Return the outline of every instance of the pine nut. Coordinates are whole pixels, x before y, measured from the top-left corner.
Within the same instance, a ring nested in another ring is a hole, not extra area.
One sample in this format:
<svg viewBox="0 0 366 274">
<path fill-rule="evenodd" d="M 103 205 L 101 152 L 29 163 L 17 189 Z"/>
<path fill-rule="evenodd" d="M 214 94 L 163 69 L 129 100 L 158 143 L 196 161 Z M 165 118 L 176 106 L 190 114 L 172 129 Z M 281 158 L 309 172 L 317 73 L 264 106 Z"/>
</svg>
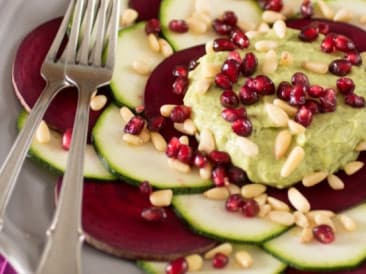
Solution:
<svg viewBox="0 0 366 274">
<path fill-rule="evenodd" d="M 251 255 L 247 252 L 243 250 L 236 252 L 235 255 L 236 262 L 243 268 L 245 269 L 250 268 L 253 264 L 253 259 Z"/>
<path fill-rule="evenodd" d="M 191 272 L 196 271 L 200 271 L 202 269 L 203 265 L 203 260 L 201 256 L 197 254 L 193 254 L 191 255 L 185 257 L 185 258 L 188 265 L 188 271 Z"/>
<path fill-rule="evenodd" d="M 251 183 L 253 184 L 248 184 L 243 186 L 241 189 L 241 194 L 243 197 L 248 199 L 256 197 L 262 194 L 266 191 L 266 186 L 261 184 Z"/>
<path fill-rule="evenodd" d="M 160 133 L 156 132 L 151 132 L 151 138 L 153 145 L 156 150 L 161 152 L 165 152 L 167 148 L 167 143 L 164 138 Z"/>
<path fill-rule="evenodd" d="M 168 163 L 169 167 L 174 169 L 179 172 L 184 173 L 189 173 L 191 169 L 190 166 L 178 160 L 170 158 L 168 158 Z"/>
<path fill-rule="evenodd" d="M 135 60 L 132 64 L 132 69 L 137 73 L 141 75 L 149 75 L 151 72 L 151 68 L 149 64 L 142 60 Z"/>
<path fill-rule="evenodd" d="M 194 12 L 192 16 L 194 18 L 195 18 L 200 21 L 206 24 L 207 25 L 211 25 L 212 20 L 211 17 L 208 12 L 204 12 L 200 11 L 198 12 Z"/>
<path fill-rule="evenodd" d="M 314 221 L 316 225 L 329 225 L 335 232 L 336 230 L 336 228 L 334 223 L 331 219 L 331 218 L 325 215 L 321 214 L 318 214 L 314 216 Z"/>
<path fill-rule="evenodd" d="M 122 14 L 120 20 L 120 25 L 124 27 L 125 26 L 127 26 L 133 24 L 136 20 L 138 16 L 138 12 L 136 10 L 132 9 L 126 9 Z"/>
<path fill-rule="evenodd" d="M 338 10 L 334 16 L 333 20 L 339 22 L 347 22 L 351 21 L 353 17 L 353 13 L 350 10 L 343 8 L 339 10 Z"/>
<path fill-rule="evenodd" d="M 126 143 L 130 145 L 133 145 L 138 146 L 143 144 L 144 142 L 140 137 L 136 135 L 128 134 L 127 133 L 122 135 L 122 140 Z"/>
<path fill-rule="evenodd" d="M 259 149 L 256 143 L 245 137 L 238 137 L 237 139 L 237 143 L 241 151 L 246 155 L 250 157 L 258 155 L 259 151 Z"/>
<path fill-rule="evenodd" d="M 255 197 L 254 198 L 254 199 L 257 203 L 259 206 L 266 204 L 268 196 L 266 193 L 263 193 Z"/>
<path fill-rule="evenodd" d="M 281 177 L 287 177 L 300 165 L 303 160 L 305 156 L 305 152 L 303 148 L 299 146 L 295 146 L 289 154 L 286 160 L 281 169 Z"/>
<path fill-rule="evenodd" d="M 316 216 L 321 215 L 325 216 L 329 218 L 331 218 L 335 216 L 335 213 L 333 211 L 327 210 L 313 210 L 308 213 L 307 214 L 310 219 L 315 220 Z"/>
<path fill-rule="evenodd" d="M 284 202 L 276 198 L 269 196 L 267 198 L 267 202 L 271 207 L 273 210 L 278 211 L 282 211 L 289 212 L 290 210 L 289 206 Z"/>
<path fill-rule="evenodd" d="M 198 34 L 202 34 L 207 32 L 208 30 L 208 25 L 200 20 L 196 18 L 192 17 L 191 17 L 187 19 L 187 23 L 189 27 L 189 28 L 193 33 Z"/>
<path fill-rule="evenodd" d="M 303 212 L 297 211 L 295 213 L 294 211 L 295 223 L 296 225 L 303 228 L 311 226 L 310 225 L 309 220 L 306 215 Z"/>
<path fill-rule="evenodd" d="M 270 50 L 276 49 L 278 47 L 278 43 L 276 41 L 270 40 L 260 40 L 255 43 L 255 49 L 262 52 L 266 52 Z"/>
<path fill-rule="evenodd" d="M 212 166 L 210 164 L 206 164 L 204 167 L 199 169 L 199 174 L 202 179 L 209 179 L 211 178 L 212 170 Z"/>
<path fill-rule="evenodd" d="M 288 191 L 288 198 L 293 207 L 297 210 L 303 213 L 309 212 L 310 210 L 310 204 L 306 197 L 294 187 L 291 187 Z"/>
<path fill-rule="evenodd" d="M 294 60 L 294 58 L 292 54 L 286 51 L 285 51 L 281 53 L 280 61 L 280 65 L 287 66 L 291 66 L 293 64 Z"/>
<path fill-rule="evenodd" d="M 352 161 L 354 162 L 350 162 L 344 166 L 344 170 L 347 175 L 352 175 L 359 171 L 359 170 L 363 168 L 364 164 L 363 162 L 359 161 Z"/>
<path fill-rule="evenodd" d="M 267 75 L 268 74 L 274 73 L 277 69 L 278 68 L 277 55 L 275 51 L 273 50 L 271 50 L 267 52 L 264 59 L 261 70 L 262 70 L 263 74 Z"/>
<path fill-rule="evenodd" d="M 214 41 L 213 40 L 209 40 L 211 41 L 206 42 L 205 46 L 205 50 L 206 54 L 214 53 L 215 51 L 213 49 L 213 45 Z"/>
<path fill-rule="evenodd" d="M 50 142 L 51 138 L 50 130 L 49 130 L 48 126 L 44 120 L 42 120 L 39 125 L 37 130 L 36 131 L 36 139 L 39 143 L 44 144 Z"/>
<path fill-rule="evenodd" d="M 287 27 L 284 21 L 282 20 L 276 20 L 273 25 L 273 29 L 277 36 L 281 39 L 283 39 L 286 35 Z"/>
<path fill-rule="evenodd" d="M 102 109 L 106 105 L 107 101 L 107 97 L 104 95 L 98 95 L 93 97 L 92 97 L 90 101 L 90 108 L 94 111 L 98 111 Z"/>
<path fill-rule="evenodd" d="M 196 128 L 192 120 L 191 119 L 187 119 L 182 123 L 174 123 L 174 127 L 180 132 L 191 136 L 195 134 L 196 132 Z"/>
<path fill-rule="evenodd" d="M 295 135 L 299 135 L 305 133 L 306 128 L 300 124 L 296 122 L 293 120 L 289 120 L 288 122 L 288 126 L 291 133 Z"/>
<path fill-rule="evenodd" d="M 280 224 L 287 226 L 290 226 L 294 224 L 294 216 L 290 212 L 282 211 L 270 211 L 268 215 L 269 219 L 274 222 Z"/>
<path fill-rule="evenodd" d="M 360 23 L 364 25 L 365 23 L 366 25 L 366 15 L 362 15 L 359 20 Z"/>
<path fill-rule="evenodd" d="M 287 130 L 283 130 L 279 132 L 275 140 L 275 144 L 274 148 L 275 158 L 278 160 L 285 156 L 291 144 L 292 138 L 291 132 Z"/>
<path fill-rule="evenodd" d="M 234 184 L 230 183 L 226 186 L 226 187 L 230 194 L 230 195 L 235 194 L 240 194 L 241 192 L 241 191 L 240 187 Z"/>
<path fill-rule="evenodd" d="M 200 140 L 198 148 L 198 150 L 204 152 L 208 154 L 214 150 L 215 150 L 216 146 L 214 137 L 212 133 L 209 129 L 203 129 L 200 134 Z"/>
<path fill-rule="evenodd" d="M 128 122 L 135 116 L 133 112 L 127 107 L 122 107 L 120 110 L 120 114 L 122 118 L 123 121 L 127 123 Z"/>
<path fill-rule="evenodd" d="M 271 210 L 271 206 L 267 204 L 263 204 L 265 205 L 261 205 L 259 206 L 260 208 L 258 215 L 259 217 L 263 218 L 267 216 Z"/>
<path fill-rule="evenodd" d="M 204 197 L 205 197 L 211 200 L 226 200 L 229 196 L 230 195 L 229 192 L 226 187 L 216 187 L 208 190 L 203 193 Z"/>
<path fill-rule="evenodd" d="M 286 18 L 290 18 L 295 16 L 296 14 L 296 10 L 294 10 L 294 8 L 288 5 L 284 5 L 282 9 L 281 10 L 281 14 L 283 14 Z"/>
<path fill-rule="evenodd" d="M 166 190 L 161 190 L 155 191 L 151 193 L 149 199 L 152 205 L 154 206 L 161 207 L 165 207 L 170 206 L 172 201 L 173 195 L 173 191 L 169 189 L 164 189 Z"/>
<path fill-rule="evenodd" d="M 189 145 L 189 138 L 187 136 L 183 135 L 180 137 L 179 138 L 179 142 L 184 145 Z"/>
<path fill-rule="evenodd" d="M 151 34 L 148 35 L 148 41 L 150 49 L 151 49 L 155 52 L 159 52 L 160 50 L 160 44 L 158 39 L 156 35 L 151 33 Z"/>
<path fill-rule="evenodd" d="M 350 217 L 346 215 L 342 214 L 340 215 L 338 215 L 337 218 L 340 222 L 345 230 L 351 232 L 356 230 L 357 229 L 357 225 L 355 221 Z"/>
<path fill-rule="evenodd" d="M 366 141 L 363 141 L 361 142 L 356 146 L 355 150 L 359 152 L 364 151 L 366 151 Z"/>
<path fill-rule="evenodd" d="M 177 105 L 169 104 L 165 104 L 167 105 L 162 105 L 160 108 L 160 114 L 164 117 L 169 117 L 172 111 L 176 106 Z"/>
<path fill-rule="evenodd" d="M 221 69 L 220 65 L 211 63 L 204 62 L 202 65 L 202 74 L 204 78 L 213 78 L 219 73 Z"/>
<path fill-rule="evenodd" d="M 305 61 L 304 63 L 303 61 L 302 67 L 307 70 L 311 72 L 312 72 L 319 74 L 326 74 L 328 73 L 329 65 L 325 63 L 312 61 Z"/>
<path fill-rule="evenodd" d="M 245 33 L 248 38 L 251 39 L 255 38 L 256 37 L 260 34 L 258 31 L 252 30 L 250 30 Z"/>
<path fill-rule="evenodd" d="M 324 180 L 328 176 L 328 172 L 322 171 L 318 172 L 316 172 L 311 174 L 305 175 L 302 181 L 302 182 L 305 187 L 310 187 L 316 185 Z"/>
<path fill-rule="evenodd" d="M 174 52 L 172 48 L 168 42 L 164 39 L 161 38 L 157 41 L 159 41 L 159 43 L 162 55 L 166 58 L 172 55 Z"/>
<path fill-rule="evenodd" d="M 255 30 L 256 26 L 255 24 L 249 21 L 239 20 L 237 24 L 239 28 L 245 31 L 251 31 Z"/>
<path fill-rule="evenodd" d="M 227 256 L 229 256 L 232 252 L 233 248 L 231 244 L 229 243 L 223 243 L 205 253 L 204 256 L 205 259 L 212 259 L 217 253 L 221 253 Z"/>
<path fill-rule="evenodd" d="M 257 31 L 263 33 L 265 33 L 269 31 L 270 29 L 269 25 L 267 23 L 263 22 L 262 23 L 261 22 L 257 28 Z"/>
<path fill-rule="evenodd" d="M 147 128 L 146 123 L 145 126 L 141 132 L 138 136 L 140 137 L 143 142 L 144 143 L 148 143 L 150 141 L 151 135 L 150 137 L 150 132 Z"/>
<path fill-rule="evenodd" d="M 344 189 L 345 186 L 343 181 L 337 176 L 333 174 L 332 174 L 327 177 L 328 182 L 329 186 L 334 190 L 340 190 Z"/>
<path fill-rule="evenodd" d="M 333 19 L 334 15 L 334 12 L 326 2 L 322 0 L 318 0 L 317 2 L 321 12 L 323 16 L 327 19 Z"/>
<path fill-rule="evenodd" d="M 273 11 L 269 10 L 267 10 L 263 12 L 262 16 L 262 20 L 267 23 L 274 23 L 276 21 L 280 20 L 284 20 L 286 19 L 284 15 L 278 12 Z"/>
<path fill-rule="evenodd" d="M 310 243 L 313 239 L 313 233 L 311 228 L 309 227 L 304 227 L 301 232 L 300 238 L 300 242 L 305 244 L 306 243 Z"/>
<path fill-rule="evenodd" d="M 290 105 L 286 102 L 280 99 L 274 99 L 272 104 L 280 108 L 284 111 L 290 116 L 292 116 L 296 115 L 297 111 L 298 110 L 294 107 Z"/>
</svg>

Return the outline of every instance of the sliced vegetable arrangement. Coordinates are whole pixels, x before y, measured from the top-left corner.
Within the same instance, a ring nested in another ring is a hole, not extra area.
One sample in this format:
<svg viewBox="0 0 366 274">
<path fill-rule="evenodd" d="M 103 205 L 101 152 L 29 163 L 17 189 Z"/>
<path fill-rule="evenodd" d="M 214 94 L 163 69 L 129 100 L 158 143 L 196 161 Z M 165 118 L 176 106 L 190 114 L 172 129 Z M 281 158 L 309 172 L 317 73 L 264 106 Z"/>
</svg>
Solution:
<svg viewBox="0 0 366 274">
<path fill-rule="evenodd" d="M 366 272 L 365 260 L 366 216 L 365 211 L 366 189 L 363 185 L 366 144 L 364 64 L 361 51 L 366 50 L 364 31 L 345 22 L 365 27 L 366 19 L 362 12 L 366 5 L 365 1 L 237 0 L 165 0 L 157 1 L 122 1 L 121 23 L 115 69 L 110 88 L 99 90 L 91 100 L 90 143 L 86 152 L 83 222 L 87 242 L 97 248 L 120 257 L 137 260 L 139 266 L 147 273 L 157 274 L 212 273 L 283 273 L 296 274 L 325 271 L 336 274 Z M 77 94 L 73 88 L 61 93 L 52 105 L 34 139 L 29 154 L 52 170 L 62 173 L 65 169 Z M 13 81 L 17 97 L 27 110 L 34 104 L 44 84 L 39 74 L 40 66 L 60 22 L 57 18 L 42 25 L 29 34 L 20 46 L 14 62 Z M 18 118 L 18 128 L 22 126 L 27 115 L 23 111 Z M 285 23 L 300 30 L 290 30 Z"/>
</svg>

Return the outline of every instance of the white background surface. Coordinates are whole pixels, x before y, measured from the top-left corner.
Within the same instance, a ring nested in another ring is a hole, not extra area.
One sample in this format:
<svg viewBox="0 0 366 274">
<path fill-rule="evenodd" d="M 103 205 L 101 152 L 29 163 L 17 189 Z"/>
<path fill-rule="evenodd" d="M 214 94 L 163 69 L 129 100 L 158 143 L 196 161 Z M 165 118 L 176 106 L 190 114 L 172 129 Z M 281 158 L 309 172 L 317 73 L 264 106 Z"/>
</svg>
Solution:
<svg viewBox="0 0 366 274">
<path fill-rule="evenodd" d="M 0 236 L 0 250 L 6 250 L 10 259 L 14 262 L 20 273 L 28 273 L 34 269 L 38 260 L 40 252 L 45 240 L 45 232 L 51 219 L 54 208 L 53 197 L 54 184 L 57 178 L 27 159 L 21 174 L 14 194 L 7 210 L 9 220 L 5 229 L 11 236 Z M 11 80 L 11 67 L 18 45 L 26 34 L 41 23 L 63 14 L 66 8 L 68 0 L 0 0 L 0 163 L 2 163 L 16 135 L 16 118 L 21 108 L 14 95 Z M 102 253 L 85 245 L 83 261 L 85 274 L 138 274 L 142 273 L 134 264 Z"/>
</svg>

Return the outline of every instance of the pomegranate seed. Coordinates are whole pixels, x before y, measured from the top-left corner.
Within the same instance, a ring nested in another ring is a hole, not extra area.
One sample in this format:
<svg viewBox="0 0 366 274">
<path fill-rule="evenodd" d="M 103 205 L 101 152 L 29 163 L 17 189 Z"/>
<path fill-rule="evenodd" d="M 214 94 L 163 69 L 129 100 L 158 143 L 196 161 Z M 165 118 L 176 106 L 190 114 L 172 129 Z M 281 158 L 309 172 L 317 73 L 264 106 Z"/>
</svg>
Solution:
<svg viewBox="0 0 366 274">
<path fill-rule="evenodd" d="M 326 53 L 331 53 L 335 51 L 334 34 L 328 34 L 323 40 L 321 43 L 321 50 Z"/>
<path fill-rule="evenodd" d="M 258 94 L 265 95 L 271 95 L 275 93 L 275 86 L 271 79 L 268 77 L 264 75 L 259 75 L 255 77 L 253 83 L 253 88 Z"/>
<path fill-rule="evenodd" d="M 215 19 L 212 24 L 212 26 L 215 32 L 220 35 L 229 35 L 232 30 L 232 26 L 223 22 L 223 21 L 219 19 Z"/>
<path fill-rule="evenodd" d="M 166 155 L 171 158 L 176 158 L 178 154 L 181 145 L 182 145 L 177 137 L 172 137 L 169 142 L 167 146 Z"/>
<path fill-rule="evenodd" d="M 147 126 L 150 131 L 156 131 L 154 132 L 160 131 L 163 126 L 165 121 L 165 117 L 161 116 L 155 116 L 148 119 L 148 124 Z"/>
<path fill-rule="evenodd" d="M 186 92 L 188 88 L 189 82 L 188 78 L 184 77 L 178 77 L 174 82 L 172 86 L 172 92 L 177 95 L 184 95 Z"/>
<path fill-rule="evenodd" d="M 139 189 L 142 194 L 147 196 L 151 194 L 152 192 L 152 187 L 150 183 L 148 182 L 150 181 L 144 181 L 139 185 Z"/>
<path fill-rule="evenodd" d="M 196 151 L 193 162 L 195 166 L 199 168 L 203 168 L 208 162 L 207 156 L 202 153 L 203 152 Z"/>
<path fill-rule="evenodd" d="M 355 94 L 349 94 L 345 96 L 345 102 L 346 104 L 351 106 L 355 108 L 361 108 L 365 107 L 365 98 L 361 96 L 359 96 Z"/>
<path fill-rule="evenodd" d="M 255 57 L 254 53 L 248 52 L 250 53 L 246 53 L 241 64 L 241 66 L 240 68 L 243 75 L 243 76 L 248 77 L 252 75 L 253 75 L 256 70 L 258 63 L 256 56 Z"/>
<path fill-rule="evenodd" d="M 186 66 L 180 65 L 176 65 L 178 66 L 175 66 L 172 72 L 173 76 L 178 77 L 187 78 L 188 76 L 188 70 Z"/>
<path fill-rule="evenodd" d="M 72 130 L 73 130 L 72 128 L 68 128 L 63 134 L 62 139 L 62 147 L 63 149 L 68 151 L 70 149 L 72 136 Z"/>
<path fill-rule="evenodd" d="M 226 165 L 230 163 L 231 162 L 230 155 L 227 153 L 223 151 L 213 150 L 208 156 L 209 158 L 214 164 L 219 165 Z"/>
<path fill-rule="evenodd" d="M 252 124 L 249 119 L 238 119 L 232 123 L 232 130 L 238 135 L 240 136 L 247 137 L 252 133 Z"/>
<path fill-rule="evenodd" d="M 220 252 L 215 254 L 213 259 L 212 260 L 212 266 L 217 269 L 221 269 L 225 267 L 228 264 L 229 260 L 228 256 Z"/>
<path fill-rule="evenodd" d="M 245 34 L 244 32 L 239 29 L 236 29 L 231 32 L 230 38 L 233 43 L 241 49 L 247 48 L 249 45 L 249 39 Z"/>
<path fill-rule="evenodd" d="M 355 85 L 352 79 L 347 77 L 341 77 L 343 78 L 339 78 L 336 83 L 338 91 L 342 94 L 346 95 L 352 93 L 353 93 L 354 89 L 355 89 Z"/>
<path fill-rule="evenodd" d="M 133 116 L 135 117 L 131 118 L 125 126 L 124 128 L 124 132 L 130 134 L 136 135 L 140 134 L 145 124 L 145 120 L 140 116 Z"/>
<path fill-rule="evenodd" d="M 239 194 L 233 194 L 229 196 L 229 197 L 226 201 L 225 206 L 226 210 L 230 212 L 235 212 L 239 211 L 239 210 L 242 206 L 244 202 L 244 201 L 241 195 Z"/>
<path fill-rule="evenodd" d="M 224 166 L 218 166 L 214 168 L 212 172 L 212 179 L 216 187 L 222 187 L 226 185 L 227 172 Z"/>
<path fill-rule="evenodd" d="M 330 65 L 329 66 L 329 71 L 333 74 L 339 76 L 344 76 L 350 73 L 352 69 L 352 65 L 349 61 L 341 59 L 337 59 L 337 60 L 332 61 Z"/>
<path fill-rule="evenodd" d="M 313 7 L 313 6 L 310 0 L 304 0 L 301 5 L 300 8 L 300 13 L 303 18 L 310 18 L 312 17 L 314 12 Z"/>
<path fill-rule="evenodd" d="M 192 163 L 193 156 L 193 152 L 192 148 L 188 145 L 181 144 L 177 155 L 177 159 L 182 162 L 189 165 Z"/>
<path fill-rule="evenodd" d="M 219 88 L 226 89 L 231 89 L 232 87 L 232 83 L 229 77 L 229 76 L 224 73 L 220 73 L 216 75 L 215 79 L 215 83 Z"/>
<path fill-rule="evenodd" d="M 288 101 L 290 100 L 291 90 L 292 90 L 292 86 L 289 82 L 285 81 L 284 81 L 280 83 L 277 89 L 277 97 L 278 97 L 283 100 Z"/>
<path fill-rule="evenodd" d="M 352 52 L 347 52 L 344 57 L 345 59 L 345 60 L 349 61 L 352 65 L 359 66 L 362 64 L 362 58 L 360 54 L 358 53 L 360 52 L 354 51 L 350 51 Z"/>
<path fill-rule="evenodd" d="M 252 218 L 253 217 L 257 216 L 259 212 L 259 206 L 257 202 L 253 199 L 247 199 L 242 205 L 241 209 L 241 213 L 246 217 Z"/>
<path fill-rule="evenodd" d="M 188 68 L 191 72 L 192 69 L 193 71 L 198 65 L 200 63 L 195 60 L 191 60 L 189 63 Z"/>
<path fill-rule="evenodd" d="M 260 0 L 259 2 L 264 10 L 269 10 L 276 11 L 278 12 L 282 10 L 283 4 L 282 0 Z"/>
<path fill-rule="evenodd" d="M 159 222 L 164 220 L 167 218 L 167 214 L 164 208 L 159 207 L 155 207 L 151 206 L 153 207 L 144 208 L 141 213 L 141 217 L 146 220 L 148 221 L 155 222 Z"/>
<path fill-rule="evenodd" d="M 186 33 L 189 29 L 189 27 L 186 21 L 184 20 L 182 20 L 174 19 L 170 21 L 168 26 L 171 31 L 178 33 Z"/>
<path fill-rule="evenodd" d="M 223 91 L 220 97 L 220 101 L 222 106 L 225 107 L 230 108 L 234 108 L 238 106 L 239 104 L 239 98 L 237 94 L 234 91 L 230 90 L 227 90 Z"/>
<path fill-rule="evenodd" d="M 231 51 L 235 49 L 236 47 L 236 45 L 228 39 L 224 38 L 218 38 L 214 40 L 213 45 L 213 50 L 216 51 Z"/>
<path fill-rule="evenodd" d="M 170 115 L 170 119 L 174 122 L 178 123 L 182 123 L 183 122 L 190 117 L 191 113 L 191 109 L 188 107 L 183 105 L 179 105 L 174 107 Z"/>
<path fill-rule="evenodd" d="M 153 18 L 148 21 L 147 22 L 145 26 L 145 30 L 146 34 L 159 34 L 161 30 L 161 25 L 159 20 L 155 18 Z"/>
<path fill-rule="evenodd" d="M 185 258 L 182 257 L 170 262 L 167 266 L 165 270 L 165 273 L 168 274 L 184 274 L 188 272 L 188 264 Z"/>
<path fill-rule="evenodd" d="M 334 112 L 336 109 L 336 91 L 330 88 L 325 90 L 325 95 L 321 97 L 320 98 L 320 107 L 322 112 Z"/>
<path fill-rule="evenodd" d="M 243 119 L 247 118 L 247 114 L 245 108 L 231 109 L 233 108 L 226 108 L 228 109 L 224 109 L 221 114 L 224 119 L 229 122 L 233 122 L 239 119 Z"/>
<path fill-rule="evenodd" d="M 240 63 L 239 63 L 234 60 L 226 60 L 222 66 L 221 71 L 223 73 L 227 75 L 232 83 L 236 83 L 238 80 L 239 75 L 239 71 Z"/>
<path fill-rule="evenodd" d="M 306 98 L 306 86 L 299 84 L 292 87 L 290 95 L 290 99 L 289 104 L 297 106 L 305 104 Z"/>
<path fill-rule="evenodd" d="M 319 35 L 319 30 L 318 26 L 314 25 L 315 24 L 311 24 L 302 28 L 299 35 L 299 39 L 305 42 L 311 42 L 317 39 Z"/>
<path fill-rule="evenodd" d="M 241 102 L 245 105 L 250 105 L 255 103 L 259 101 L 259 96 L 257 92 L 250 89 L 246 86 L 244 85 L 240 90 L 239 95 Z"/>
<path fill-rule="evenodd" d="M 318 98 L 324 96 L 325 94 L 324 88 L 318 85 L 313 85 L 309 87 L 308 92 L 309 96 L 316 98 Z"/>
<path fill-rule="evenodd" d="M 313 229 L 313 234 L 316 240 L 317 239 L 320 243 L 327 244 L 332 243 L 335 239 L 335 235 L 333 229 L 328 225 L 322 224 L 324 225 L 315 226 Z"/>
<path fill-rule="evenodd" d="M 319 30 L 319 34 L 320 33 L 324 35 L 328 34 L 330 29 L 330 27 L 328 23 L 324 22 L 315 22 L 312 24 L 316 24 Z"/>
<path fill-rule="evenodd" d="M 240 168 L 233 166 L 232 166 L 228 168 L 228 177 L 230 182 L 236 184 L 240 186 L 247 182 L 247 177 L 245 172 Z"/>
<path fill-rule="evenodd" d="M 320 111 L 320 107 L 318 102 L 314 100 L 310 99 L 307 99 L 305 104 L 304 106 L 308 109 L 314 114 L 319 113 Z"/>
<path fill-rule="evenodd" d="M 227 60 L 233 60 L 240 64 L 242 62 L 240 54 L 238 51 L 234 50 L 235 51 L 231 51 L 228 55 Z"/>
<path fill-rule="evenodd" d="M 300 72 L 296 72 L 292 77 L 291 79 L 291 83 L 294 85 L 303 85 L 307 87 L 309 87 L 310 83 L 308 77 L 304 73 Z"/>
<path fill-rule="evenodd" d="M 236 12 L 231 11 L 228 11 L 224 12 L 224 13 L 222 17 L 222 21 L 226 24 L 231 25 L 229 26 L 235 27 L 237 24 L 238 19 L 235 13 Z"/>
<path fill-rule="evenodd" d="M 295 121 L 299 123 L 305 127 L 307 127 L 311 124 L 313 117 L 313 113 L 311 110 L 304 106 L 301 106 L 297 113 L 295 117 Z"/>
<path fill-rule="evenodd" d="M 343 35 L 336 35 L 334 38 L 334 42 L 336 49 L 343 52 L 347 52 L 352 51 L 356 49 L 356 47 L 353 41 L 347 37 Z"/>
</svg>

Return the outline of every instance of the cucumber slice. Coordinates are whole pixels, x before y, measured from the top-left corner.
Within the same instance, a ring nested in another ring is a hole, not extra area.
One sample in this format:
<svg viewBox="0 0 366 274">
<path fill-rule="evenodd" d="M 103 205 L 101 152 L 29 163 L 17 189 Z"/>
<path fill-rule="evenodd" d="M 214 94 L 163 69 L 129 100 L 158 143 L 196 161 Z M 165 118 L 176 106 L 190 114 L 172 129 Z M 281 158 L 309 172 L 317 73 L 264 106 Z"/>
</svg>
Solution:
<svg viewBox="0 0 366 274">
<path fill-rule="evenodd" d="M 203 267 L 200 271 L 194 272 L 187 272 L 189 273 L 212 274 L 218 274 L 222 273 L 229 274 L 239 274 L 243 273 L 250 274 L 273 274 L 282 273 L 286 267 L 286 265 L 271 256 L 258 247 L 247 245 L 238 245 L 233 245 L 233 252 L 229 259 L 229 264 L 225 268 L 221 269 L 216 269 L 212 267 L 211 261 L 204 261 Z M 144 261 L 139 261 L 138 264 L 146 273 L 151 274 L 166 274 L 165 269 L 168 263 L 164 262 Z M 250 253 L 253 258 L 253 267 L 246 269 L 241 268 L 238 263 L 236 263 L 234 256 L 235 253 L 242 250 L 244 250 Z"/>
<path fill-rule="evenodd" d="M 154 186 L 158 188 L 171 188 L 176 190 L 185 192 L 194 190 L 197 191 L 208 188 L 212 183 L 211 181 L 202 179 L 196 171 L 185 174 L 177 171 L 169 167 L 167 163 L 167 157 L 164 152 L 159 152 L 149 143 L 139 146 L 132 146 L 122 141 L 122 135 L 125 124 L 120 115 L 118 107 L 112 104 L 104 111 L 98 120 L 93 130 L 93 136 L 95 147 L 113 172 L 117 173 L 126 180 L 138 184 L 146 179 Z"/>
<path fill-rule="evenodd" d="M 38 161 L 51 170 L 61 175 L 65 172 L 68 152 L 63 149 L 61 145 L 62 141 L 62 136 L 57 132 L 51 129 L 51 139 L 49 143 L 42 144 L 33 139 L 30 149 L 28 153 L 30 157 Z M 84 177 L 92 179 L 105 180 L 115 180 L 116 177 L 106 170 L 97 155 L 92 145 L 87 145 L 86 149 L 85 154 Z M 28 115 L 26 111 L 22 111 L 17 120 L 17 126 L 19 130 L 22 128 L 25 122 Z"/>
<path fill-rule="evenodd" d="M 176 50 L 179 50 L 205 43 L 213 39 L 217 36 L 209 25 L 209 32 L 202 34 L 195 34 L 190 31 L 183 34 L 175 33 L 169 30 L 169 22 L 174 19 L 187 19 L 193 15 L 195 8 L 195 0 L 163 0 L 161 4 L 160 13 L 160 17 L 162 28 L 162 32 L 167 39 Z M 236 0 L 209 0 L 209 12 L 212 19 L 220 17 L 225 11 L 235 11 L 240 21 L 241 20 L 251 24 L 255 27 L 261 20 L 262 11 L 256 1 L 252 0 L 244 0 L 240 1 Z"/>
<path fill-rule="evenodd" d="M 327 245 L 314 241 L 312 243 L 304 244 L 300 243 L 299 238 L 301 230 L 298 228 L 293 228 L 279 237 L 264 243 L 264 248 L 277 257 L 291 265 L 304 270 L 326 271 L 355 268 L 366 259 L 366 204 L 362 204 L 352 209 L 345 211 L 345 214 L 349 216 L 355 220 L 358 226 L 356 231 L 350 232 L 345 232 L 341 226 L 337 226 L 336 239 L 333 243 Z"/>
<path fill-rule="evenodd" d="M 150 49 L 147 36 L 144 30 L 145 26 L 145 22 L 140 22 L 140 23 L 133 25 L 122 30 L 120 30 L 116 52 L 116 61 L 113 76 L 110 85 L 114 98 L 119 105 L 126 105 L 132 108 L 143 105 L 143 99 L 145 86 L 149 75 L 141 75 L 135 72 L 132 68 L 133 62 L 141 60 L 149 64 L 152 70 L 164 59 L 163 55 Z"/>
<path fill-rule="evenodd" d="M 230 213 L 225 209 L 225 205 L 223 201 L 210 200 L 206 198 L 201 194 L 194 195 L 176 195 L 173 199 L 173 205 L 178 213 L 197 233 L 218 239 L 237 242 L 256 243 L 260 243 L 285 231 L 287 227 L 272 222 L 266 219 L 258 218 L 246 218 L 238 213 Z"/>
</svg>

